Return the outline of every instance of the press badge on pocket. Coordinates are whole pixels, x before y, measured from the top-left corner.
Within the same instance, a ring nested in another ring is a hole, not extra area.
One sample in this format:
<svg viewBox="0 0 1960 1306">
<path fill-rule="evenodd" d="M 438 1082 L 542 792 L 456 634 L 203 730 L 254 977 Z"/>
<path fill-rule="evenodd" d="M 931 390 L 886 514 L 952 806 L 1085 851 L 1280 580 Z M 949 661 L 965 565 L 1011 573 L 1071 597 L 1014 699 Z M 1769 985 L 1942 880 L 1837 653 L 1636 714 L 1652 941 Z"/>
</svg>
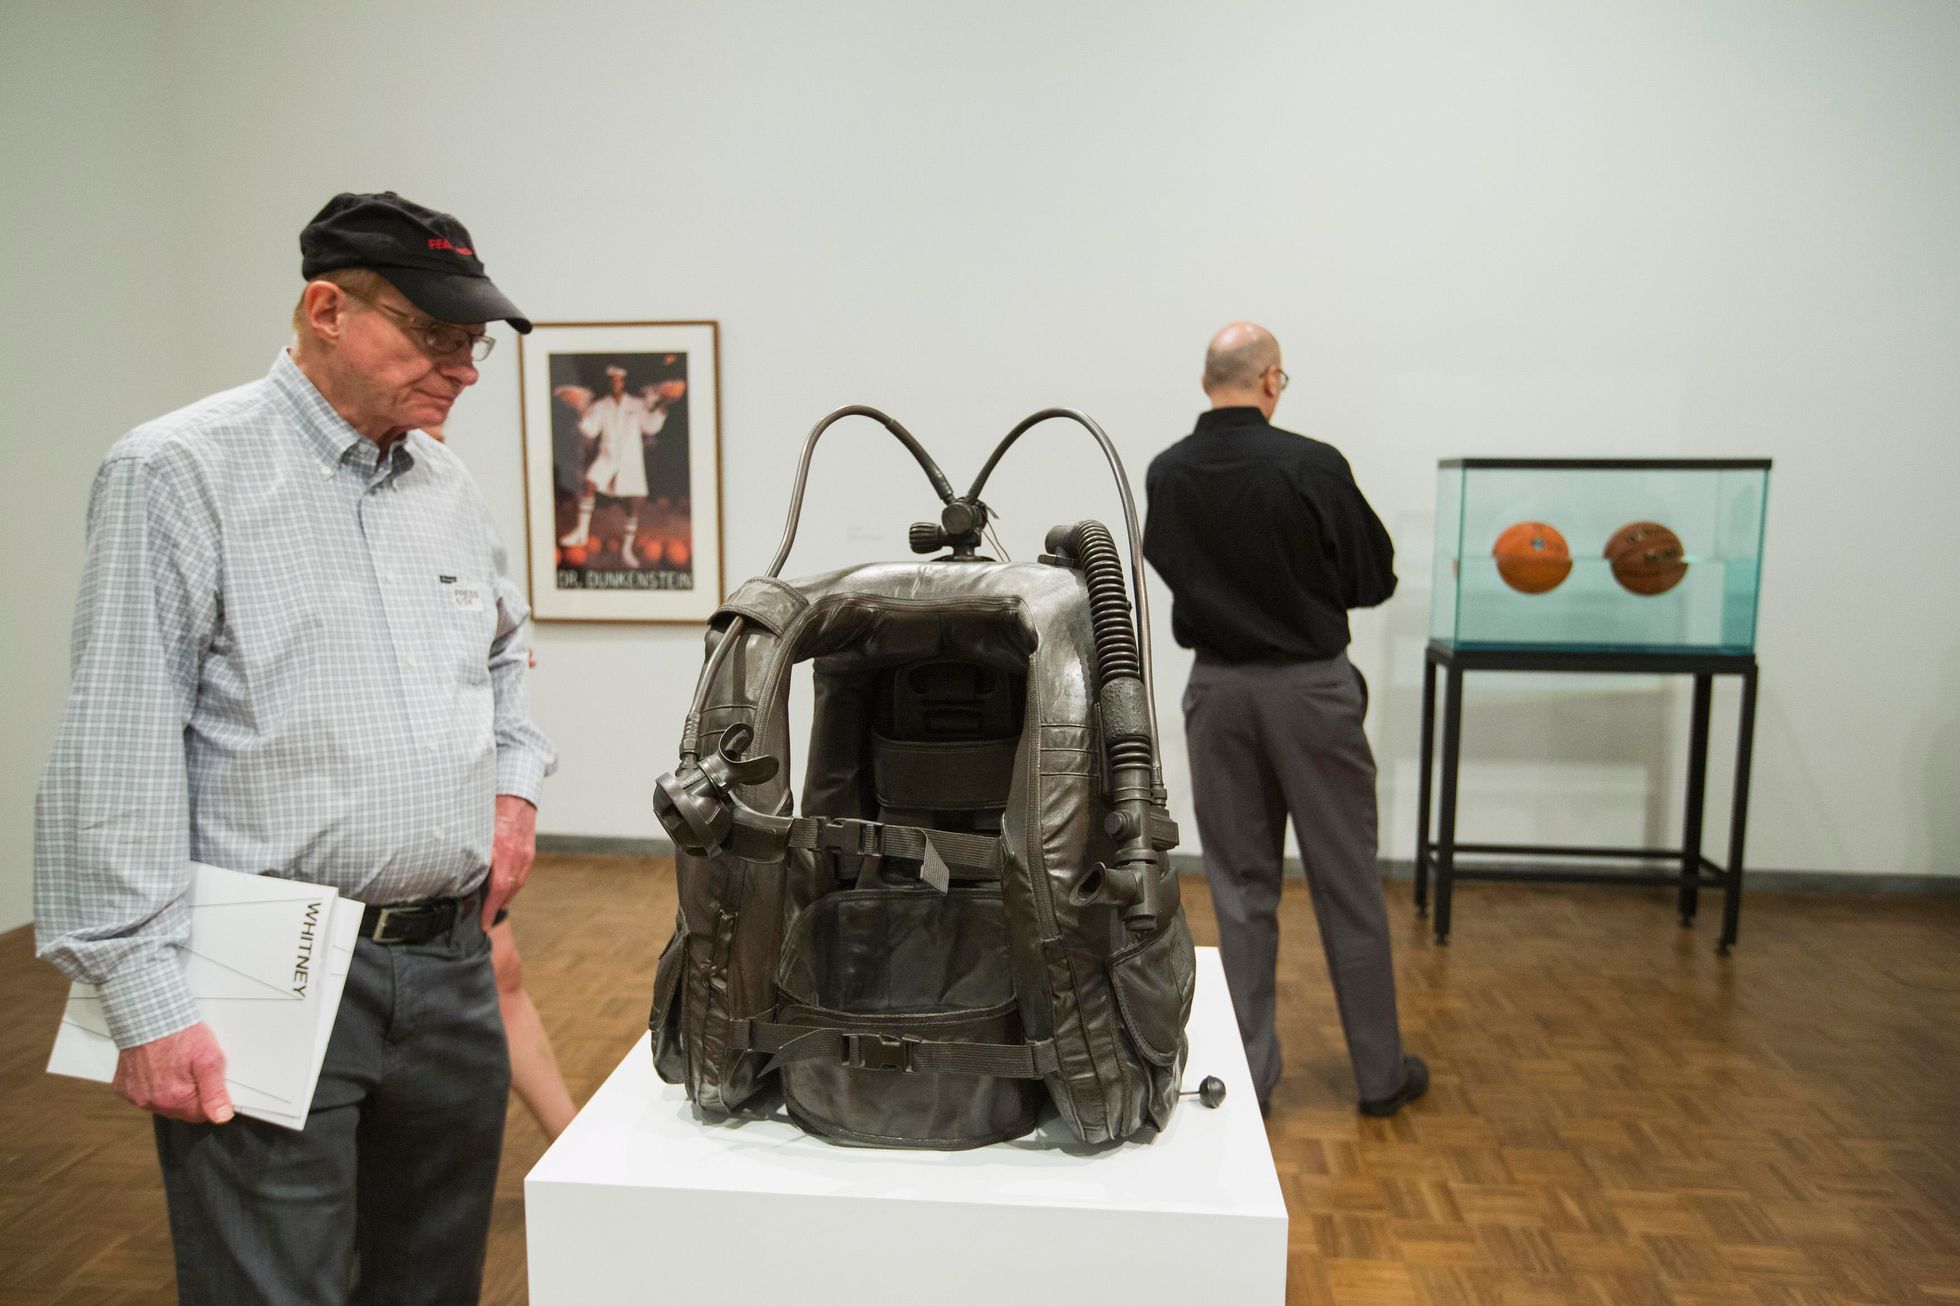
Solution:
<svg viewBox="0 0 1960 1306">
<path fill-rule="evenodd" d="M 483 611 L 483 598 L 481 589 L 474 585 L 458 583 L 458 577 L 442 573 L 438 578 L 441 584 L 448 590 L 455 608 L 460 611 L 473 612 Z"/>
</svg>

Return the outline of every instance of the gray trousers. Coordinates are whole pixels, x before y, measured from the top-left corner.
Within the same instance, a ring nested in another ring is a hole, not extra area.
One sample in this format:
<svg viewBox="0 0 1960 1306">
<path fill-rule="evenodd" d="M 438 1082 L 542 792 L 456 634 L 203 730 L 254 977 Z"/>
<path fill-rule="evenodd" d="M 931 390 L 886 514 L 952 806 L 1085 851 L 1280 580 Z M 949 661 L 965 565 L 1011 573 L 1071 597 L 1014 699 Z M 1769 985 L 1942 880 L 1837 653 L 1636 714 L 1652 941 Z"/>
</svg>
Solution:
<svg viewBox="0 0 1960 1306">
<path fill-rule="evenodd" d="M 1275 976 L 1285 820 L 1292 816 L 1360 1100 L 1388 1097 L 1403 1085 L 1403 1068 L 1387 917 L 1377 863 L 1376 770 L 1362 726 L 1368 694 L 1359 673 L 1343 655 L 1322 661 L 1282 664 L 1224 664 L 1200 659 L 1192 671 L 1183 702 L 1197 820 L 1220 936 L 1222 958 L 1257 1094 L 1265 1102 L 1283 1073 L 1275 1021 Z"/>
<path fill-rule="evenodd" d="M 306 1129 L 294 1131 L 239 1115 L 224 1125 L 191 1125 L 156 1117 L 156 1139 L 166 1188 L 181 1302 L 222 1304 L 475 1303 L 478 1299 L 506 1112 L 509 1066 L 487 939 L 472 911 L 446 935 L 415 946 L 359 941 Z"/>
</svg>

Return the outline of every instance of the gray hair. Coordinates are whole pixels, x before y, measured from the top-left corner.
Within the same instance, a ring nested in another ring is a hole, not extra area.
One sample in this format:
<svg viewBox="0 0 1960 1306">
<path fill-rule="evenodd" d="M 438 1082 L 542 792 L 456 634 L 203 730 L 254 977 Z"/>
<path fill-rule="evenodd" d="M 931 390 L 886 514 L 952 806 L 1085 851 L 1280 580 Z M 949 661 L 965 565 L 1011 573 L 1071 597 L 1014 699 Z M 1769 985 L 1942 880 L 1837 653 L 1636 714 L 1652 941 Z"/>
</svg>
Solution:
<svg viewBox="0 0 1960 1306">
<path fill-rule="evenodd" d="M 356 267 L 326 271 L 311 280 L 331 282 L 356 298 L 373 300 L 392 284 L 380 273 L 370 268 Z M 304 323 L 304 287 L 293 310 L 291 322 L 296 333 L 302 332 Z"/>
</svg>

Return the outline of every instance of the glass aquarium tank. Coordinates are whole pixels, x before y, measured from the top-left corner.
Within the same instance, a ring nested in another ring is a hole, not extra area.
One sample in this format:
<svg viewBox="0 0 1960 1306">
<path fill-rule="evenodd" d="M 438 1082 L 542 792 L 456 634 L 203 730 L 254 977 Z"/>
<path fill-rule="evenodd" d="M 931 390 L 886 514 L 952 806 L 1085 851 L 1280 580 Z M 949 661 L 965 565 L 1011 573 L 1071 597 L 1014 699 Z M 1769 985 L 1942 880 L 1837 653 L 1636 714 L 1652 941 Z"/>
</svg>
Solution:
<svg viewBox="0 0 1960 1306">
<path fill-rule="evenodd" d="M 1751 653 L 1754 648 L 1770 460 L 1727 459 L 1572 459 L 1460 458 L 1440 462 L 1430 638 L 1464 648 L 1555 648 L 1588 651 Z"/>
</svg>

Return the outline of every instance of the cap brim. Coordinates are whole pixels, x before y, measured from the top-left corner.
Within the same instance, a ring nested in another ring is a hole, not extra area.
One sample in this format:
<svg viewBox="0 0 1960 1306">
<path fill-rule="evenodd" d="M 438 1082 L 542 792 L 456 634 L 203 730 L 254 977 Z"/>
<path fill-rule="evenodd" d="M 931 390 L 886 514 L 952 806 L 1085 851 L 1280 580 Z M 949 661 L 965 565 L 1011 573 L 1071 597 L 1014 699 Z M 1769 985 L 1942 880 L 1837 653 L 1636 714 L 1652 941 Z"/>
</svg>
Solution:
<svg viewBox="0 0 1960 1306">
<path fill-rule="evenodd" d="M 418 308 L 439 321 L 459 324 L 506 320 L 520 335 L 532 331 L 532 323 L 488 278 L 464 276 L 395 267 L 374 268 Z"/>
</svg>

